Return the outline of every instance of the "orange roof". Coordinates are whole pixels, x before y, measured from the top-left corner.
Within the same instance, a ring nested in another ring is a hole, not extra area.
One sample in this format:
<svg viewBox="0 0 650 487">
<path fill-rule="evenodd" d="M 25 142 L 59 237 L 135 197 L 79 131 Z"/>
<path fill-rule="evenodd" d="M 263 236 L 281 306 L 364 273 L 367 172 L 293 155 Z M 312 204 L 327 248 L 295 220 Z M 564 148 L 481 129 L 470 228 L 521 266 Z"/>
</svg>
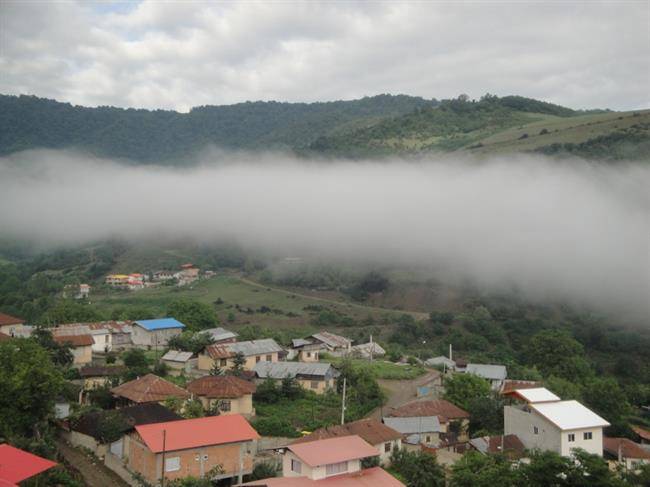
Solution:
<svg viewBox="0 0 650 487">
<path fill-rule="evenodd" d="M 57 465 L 56 463 L 19 449 L 7 444 L 0 444 L 0 485 L 11 486 L 16 485 L 17 483 L 37 475 Z"/>
<path fill-rule="evenodd" d="M 65 345 L 69 345 L 73 347 L 92 346 L 94 343 L 92 336 L 87 334 L 81 335 L 65 335 L 53 336 L 54 341 L 60 344 Z"/>
<path fill-rule="evenodd" d="M 114 395 L 126 398 L 136 403 L 157 402 L 162 401 L 170 397 L 186 398 L 190 398 L 190 393 L 184 389 L 164 379 L 153 374 L 148 374 L 140 378 L 127 382 L 116 387 L 110 390 Z"/>
<path fill-rule="evenodd" d="M 458 419 L 469 418 L 469 414 L 465 411 L 448 401 L 440 399 L 441 400 L 414 401 L 398 408 L 392 410 L 388 415 L 394 417 L 402 417 L 437 416 L 441 422 L 445 422 L 451 419 Z"/>
<path fill-rule="evenodd" d="M 638 459 L 650 459 L 650 452 L 647 451 L 638 444 L 626 438 L 617 438 L 603 437 L 603 450 L 604 450 L 611 455 L 618 457 L 619 447 L 623 458 Z"/>
<path fill-rule="evenodd" d="M 647 441 L 650 441 L 650 431 L 638 426 L 631 426 L 631 429 L 639 436 L 643 439 Z"/>
<path fill-rule="evenodd" d="M 244 417 L 238 414 L 215 416 L 135 426 L 136 430 L 148 448 L 155 453 L 163 452 L 163 432 L 165 432 L 165 451 L 171 451 L 254 440 L 260 437 Z"/>
<path fill-rule="evenodd" d="M 205 350 L 208 356 L 213 359 L 220 359 L 233 357 L 235 355 L 227 345 L 229 344 L 213 344 L 208 346 Z"/>
<path fill-rule="evenodd" d="M 12 325 L 23 324 L 25 320 L 18 318 L 14 317 L 10 315 L 2 313 L 0 313 L 0 326 L 8 325 Z"/>
<path fill-rule="evenodd" d="M 187 386 L 187 390 L 191 393 L 200 396 L 204 396 L 208 398 L 237 398 L 247 394 L 253 394 L 256 390 L 256 385 L 253 383 L 234 376 L 205 376 L 192 381 Z"/>
<path fill-rule="evenodd" d="M 404 487 L 404 484 L 388 473 L 379 466 L 370 468 L 351 473 L 331 476 L 327 478 L 316 480 L 312 480 L 305 477 L 277 477 L 253 481 L 240 485 L 252 487 L 318 487 L 322 486 L 327 487 Z"/>
<path fill-rule="evenodd" d="M 287 447 L 291 451 L 309 466 L 313 467 L 379 455 L 379 451 L 360 437 L 355 435 L 338 437 L 304 443 L 292 444 Z"/>
<path fill-rule="evenodd" d="M 342 425 L 334 425 L 319 429 L 308 435 L 294 441 L 292 444 L 296 444 L 336 437 L 357 435 L 370 444 L 375 445 L 401 438 L 402 434 L 393 429 L 376 419 L 363 419 Z"/>
</svg>

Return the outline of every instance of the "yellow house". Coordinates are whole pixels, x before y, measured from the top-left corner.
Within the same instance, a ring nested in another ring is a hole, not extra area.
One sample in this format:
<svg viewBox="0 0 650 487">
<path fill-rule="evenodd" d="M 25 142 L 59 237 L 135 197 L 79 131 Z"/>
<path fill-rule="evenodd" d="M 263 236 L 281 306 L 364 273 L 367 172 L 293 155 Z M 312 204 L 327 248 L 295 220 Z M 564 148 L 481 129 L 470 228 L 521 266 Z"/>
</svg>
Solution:
<svg viewBox="0 0 650 487">
<path fill-rule="evenodd" d="M 253 370 L 256 364 L 260 362 L 277 362 L 279 359 L 279 353 L 283 351 L 282 347 L 272 339 L 263 339 L 242 342 L 214 344 L 207 347 L 203 353 L 199 355 L 198 362 L 198 370 L 210 371 L 216 364 L 224 370 L 233 369 L 235 365 L 235 358 L 237 354 L 242 354 L 245 360 L 243 366 L 244 370 Z"/>
<path fill-rule="evenodd" d="M 200 400 L 203 406 L 206 411 L 218 408 L 220 414 L 241 414 L 247 417 L 252 417 L 255 413 L 253 406 L 252 396 L 256 389 L 256 385 L 249 381 L 233 376 L 222 375 L 220 376 L 205 376 L 192 381 L 187 385 L 187 389 L 192 395 Z"/>
<path fill-rule="evenodd" d="M 305 389 L 320 394 L 335 387 L 336 379 L 340 374 L 330 363 L 294 362 L 260 362 L 253 369 L 256 376 L 256 380 L 263 381 L 267 379 L 271 379 L 280 382 L 286 378 L 290 378 L 294 379 Z"/>
</svg>

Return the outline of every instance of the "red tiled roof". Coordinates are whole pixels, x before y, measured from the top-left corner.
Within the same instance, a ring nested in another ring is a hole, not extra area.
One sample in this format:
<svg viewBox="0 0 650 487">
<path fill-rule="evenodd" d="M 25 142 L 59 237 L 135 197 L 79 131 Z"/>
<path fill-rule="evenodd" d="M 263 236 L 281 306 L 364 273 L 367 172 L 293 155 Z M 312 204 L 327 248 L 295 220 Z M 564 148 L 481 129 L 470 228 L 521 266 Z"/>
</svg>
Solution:
<svg viewBox="0 0 650 487">
<path fill-rule="evenodd" d="M 310 434 L 296 440 L 291 444 L 305 443 L 329 438 L 356 435 L 360 437 L 371 445 L 375 445 L 386 442 L 395 440 L 403 437 L 400 433 L 375 419 L 363 419 L 342 425 L 335 425 L 319 429 Z"/>
<path fill-rule="evenodd" d="M 312 467 L 375 456 L 379 456 L 379 451 L 355 434 L 350 436 L 329 438 L 327 439 L 297 444 L 292 444 L 286 447 L 307 464 Z"/>
<path fill-rule="evenodd" d="M 65 345 L 69 345 L 76 348 L 76 347 L 89 346 L 93 345 L 94 341 L 91 335 L 85 334 L 83 335 L 65 335 L 53 336 L 54 341 L 60 344 Z"/>
<path fill-rule="evenodd" d="M 256 385 L 253 383 L 234 376 L 205 376 L 192 381 L 187 386 L 187 390 L 191 393 L 200 396 L 204 396 L 208 398 L 237 398 L 247 394 L 255 393 Z"/>
<path fill-rule="evenodd" d="M 388 473 L 379 466 L 370 468 L 351 473 L 331 476 L 323 479 L 315 480 L 308 479 L 307 477 L 277 477 L 253 481 L 240 485 L 252 487 L 318 487 L 322 486 L 329 487 L 404 487 L 404 484 Z"/>
<path fill-rule="evenodd" d="M 8 325 L 12 325 L 23 324 L 25 320 L 18 318 L 14 317 L 10 315 L 2 313 L 0 313 L 0 326 Z"/>
<path fill-rule="evenodd" d="M 647 441 L 650 441 L 650 430 L 648 430 L 638 426 L 631 426 L 631 429 L 639 436 L 643 439 Z"/>
<path fill-rule="evenodd" d="M 136 426 L 136 430 L 149 449 L 155 453 L 161 452 L 163 448 L 163 432 L 165 432 L 165 451 L 170 451 L 254 440 L 260 437 L 244 417 L 238 414 L 198 418 Z"/>
<path fill-rule="evenodd" d="M 190 398 L 190 393 L 184 389 L 164 379 L 153 374 L 148 374 L 142 377 L 120 385 L 110 390 L 114 395 L 126 398 L 136 403 L 157 402 L 162 401 L 170 397 L 186 398 Z"/>
<path fill-rule="evenodd" d="M 437 416 L 442 423 L 448 420 L 468 418 L 470 414 L 448 401 L 440 399 L 438 400 L 414 401 L 398 408 L 392 410 L 388 415 L 394 417 L 404 417 Z"/>
<path fill-rule="evenodd" d="M 535 381 L 513 380 L 505 380 L 501 389 L 501 394 L 506 395 L 512 393 L 518 389 L 526 389 L 542 387 L 541 382 Z"/>
<path fill-rule="evenodd" d="M 650 459 L 650 452 L 647 451 L 638 444 L 626 438 L 619 438 L 603 437 L 603 450 L 613 456 L 618 457 L 619 447 L 623 458 L 638 459 Z"/>
<path fill-rule="evenodd" d="M 56 463 L 16 448 L 7 444 L 0 444 L 0 481 L 4 481 L 6 485 L 12 485 L 37 475 L 57 465 Z"/>
</svg>

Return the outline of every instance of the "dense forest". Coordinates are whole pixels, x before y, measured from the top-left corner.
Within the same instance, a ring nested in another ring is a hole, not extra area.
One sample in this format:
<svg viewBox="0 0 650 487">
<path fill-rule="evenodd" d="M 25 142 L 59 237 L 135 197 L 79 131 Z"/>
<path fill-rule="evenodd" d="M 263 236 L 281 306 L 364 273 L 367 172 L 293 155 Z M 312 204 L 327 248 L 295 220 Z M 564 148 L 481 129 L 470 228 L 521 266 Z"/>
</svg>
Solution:
<svg viewBox="0 0 650 487">
<path fill-rule="evenodd" d="M 418 108 L 436 105 L 436 101 L 402 95 L 381 95 L 357 100 L 314 103 L 249 102 L 225 106 L 204 106 L 193 108 L 188 114 L 161 110 L 125 109 L 110 107 L 88 108 L 30 96 L 0 96 L 0 156 L 23 150 L 41 148 L 76 148 L 102 157 L 121 158 L 146 163 L 169 163 L 189 160 L 208 145 L 229 149 L 288 149 L 296 147 L 305 147 L 320 136 L 371 124 L 383 119 L 409 113 Z"/>
</svg>

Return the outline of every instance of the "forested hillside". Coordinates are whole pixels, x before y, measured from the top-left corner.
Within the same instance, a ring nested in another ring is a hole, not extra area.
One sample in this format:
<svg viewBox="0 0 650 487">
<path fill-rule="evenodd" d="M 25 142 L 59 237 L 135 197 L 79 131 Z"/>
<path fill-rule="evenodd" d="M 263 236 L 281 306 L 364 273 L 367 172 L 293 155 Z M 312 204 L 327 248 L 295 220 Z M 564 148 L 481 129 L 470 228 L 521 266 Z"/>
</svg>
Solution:
<svg viewBox="0 0 650 487">
<path fill-rule="evenodd" d="M 306 146 L 321 136 L 370 125 L 386 118 L 407 114 L 418 108 L 436 105 L 436 101 L 402 95 L 381 95 L 357 100 L 314 103 L 249 102 L 225 106 L 205 106 L 194 108 L 188 113 L 158 110 L 154 111 L 108 107 L 88 108 L 30 96 L 0 96 L 0 156 L 23 150 L 41 148 L 78 148 L 103 157 L 132 159 L 141 162 L 172 162 L 189 159 L 208 144 L 228 149 L 286 149 Z"/>
</svg>

